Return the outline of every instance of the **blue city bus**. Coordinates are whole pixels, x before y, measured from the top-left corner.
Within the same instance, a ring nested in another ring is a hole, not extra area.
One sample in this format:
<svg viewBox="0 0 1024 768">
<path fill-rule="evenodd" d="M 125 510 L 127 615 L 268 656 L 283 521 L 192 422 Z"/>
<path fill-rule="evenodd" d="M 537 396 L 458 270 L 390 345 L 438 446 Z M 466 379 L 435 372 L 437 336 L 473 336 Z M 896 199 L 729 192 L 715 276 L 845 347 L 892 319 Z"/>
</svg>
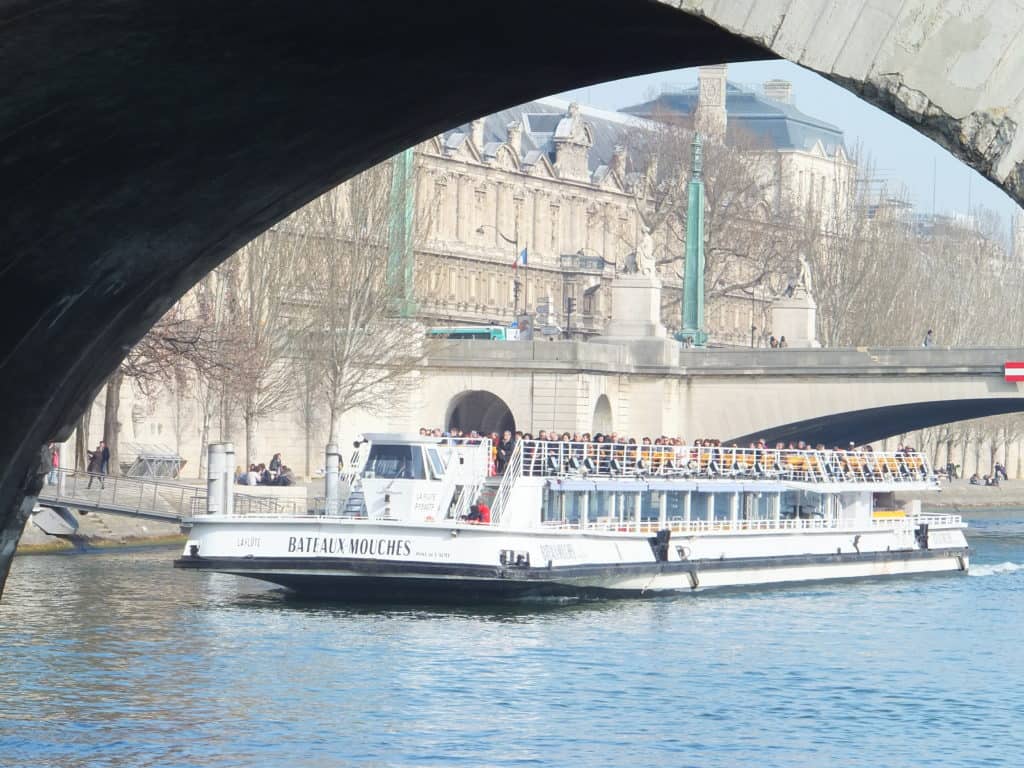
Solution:
<svg viewBox="0 0 1024 768">
<path fill-rule="evenodd" d="M 431 337 L 462 340 L 463 339 L 496 340 L 502 341 L 515 339 L 518 335 L 517 329 L 512 329 L 501 326 L 465 326 L 463 327 L 444 327 L 432 328 L 427 331 L 427 335 Z"/>
</svg>

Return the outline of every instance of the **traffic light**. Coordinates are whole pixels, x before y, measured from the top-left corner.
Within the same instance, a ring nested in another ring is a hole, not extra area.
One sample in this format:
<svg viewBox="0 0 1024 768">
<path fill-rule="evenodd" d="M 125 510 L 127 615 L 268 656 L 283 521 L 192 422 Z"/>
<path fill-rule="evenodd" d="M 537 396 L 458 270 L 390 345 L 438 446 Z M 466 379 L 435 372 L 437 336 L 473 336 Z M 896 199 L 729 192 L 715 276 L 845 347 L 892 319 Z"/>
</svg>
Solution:
<svg viewBox="0 0 1024 768">
<path fill-rule="evenodd" d="M 571 314 L 575 311 L 576 307 L 576 301 L 575 297 L 567 297 L 567 313 Z"/>
</svg>

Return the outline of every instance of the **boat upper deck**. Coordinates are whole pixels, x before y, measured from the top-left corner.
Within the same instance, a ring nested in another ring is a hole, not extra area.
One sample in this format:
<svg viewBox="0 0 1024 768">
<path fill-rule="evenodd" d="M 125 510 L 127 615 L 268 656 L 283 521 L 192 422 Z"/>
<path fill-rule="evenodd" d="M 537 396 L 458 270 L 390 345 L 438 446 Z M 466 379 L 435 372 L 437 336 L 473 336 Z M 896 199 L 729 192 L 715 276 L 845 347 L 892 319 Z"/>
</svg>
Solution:
<svg viewBox="0 0 1024 768">
<path fill-rule="evenodd" d="M 904 484 L 925 485 L 938 488 L 937 479 L 926 456 L 919 452 L 877 452 L 869 450 L 812 450 L 614 443 L 522 440 L 505 471 L 524 477 L 550 477 L 598 480 L 625 480 L 631 478 L 656 478 L 668 480 L 768 480 L 806 483 L 876 485 L 881 490 L 888 486 Z"/>
</svg>

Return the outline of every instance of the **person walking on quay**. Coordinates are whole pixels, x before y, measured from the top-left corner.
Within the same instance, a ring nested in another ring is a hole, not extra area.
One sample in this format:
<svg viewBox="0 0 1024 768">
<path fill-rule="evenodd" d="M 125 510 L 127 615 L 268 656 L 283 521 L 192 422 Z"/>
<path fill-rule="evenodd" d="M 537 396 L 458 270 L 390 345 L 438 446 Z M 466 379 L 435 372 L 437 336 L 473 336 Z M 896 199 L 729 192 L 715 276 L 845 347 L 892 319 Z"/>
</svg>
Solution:
<svg viewBox="0 0 1024 768">
<path fill-rule="evenodd" d="M 99 444 L 101 453 L 100 460 L 100 475 L 109 475 L 110 453 L 109 448 L 103 439 Z"/>
<path fill-rule="evenodd" d="M 932 347 L 934 344 L 934 335 L 932 329 L 928 329 L 923 341 L 922 346 L 926 348 Z"/>
<path fill-rule="evenodd" d="M 49 485 L 57 485 L 58 481 L 59 459 L 59 452 L 56 443 L 50 443 L 49 445 L 51 469 L 48 476 L 47 483 Z"/>
<path fill-rule="evenodd" d="M 99 479 L 100 489 L 104 489 L 104 479 L 102 471 L 103 451 L 105 445 L 102 440 L 95 450 L 88 452 L 88 457 L 87 472 L 89 475 L 89 482 L 87 488 L 91 489 L 94 479 Z"/>
</svg>

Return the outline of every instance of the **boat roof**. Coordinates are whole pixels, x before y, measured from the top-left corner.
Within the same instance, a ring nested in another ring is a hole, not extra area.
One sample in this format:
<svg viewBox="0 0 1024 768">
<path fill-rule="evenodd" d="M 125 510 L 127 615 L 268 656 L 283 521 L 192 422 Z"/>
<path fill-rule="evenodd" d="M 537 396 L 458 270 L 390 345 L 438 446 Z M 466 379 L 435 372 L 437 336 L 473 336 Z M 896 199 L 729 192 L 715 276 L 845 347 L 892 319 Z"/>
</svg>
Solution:
<svg viewBox="0 0 1024 768">
<path fill-rule="evenodd" d="M 378 433 L 363 433 L 363 440 L 375 444 L 382 444 L 405 445 L 413 444 L 422 445 L 430 444 L 435 445 L 439 443 L 443 438 L 432 436 L 425 436 L 412 432 L 382 432 Z"/>
</svg>

